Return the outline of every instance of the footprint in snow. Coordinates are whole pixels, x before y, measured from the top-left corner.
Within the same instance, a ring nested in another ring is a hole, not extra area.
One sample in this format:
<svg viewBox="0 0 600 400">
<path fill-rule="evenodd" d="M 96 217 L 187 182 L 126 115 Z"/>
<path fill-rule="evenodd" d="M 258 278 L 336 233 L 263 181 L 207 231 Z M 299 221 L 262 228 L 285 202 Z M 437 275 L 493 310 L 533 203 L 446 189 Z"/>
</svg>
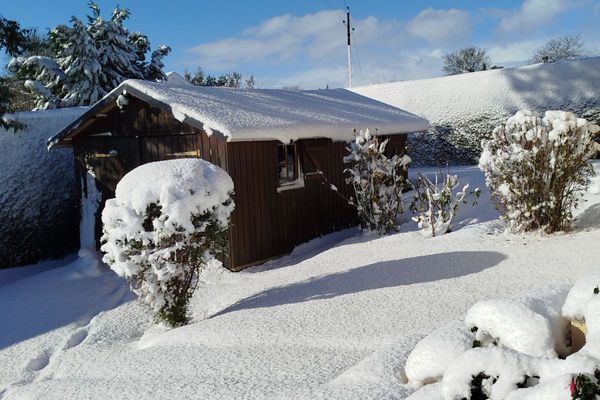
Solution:
<svg viewBox="0 0 600 400">
<path fill-rule="evenodd" d="M 44 352 L 43 352 L 36 357 L 31 359 L 26 363 L 25 368 L 27 370 L 32 372 L 39 371 L 45 368 L 49 363 L 50 358 L 48 353 Z"/>
<path fill-rule="evenodd" d="M 74 347 L 79 345 L 80 344 L 87 338 L 88 334 L 87 330 L 83 329 L 80 329 L 71 334 L 72 335 L 68 338 L 63 347 L 63 350 L 67 350 Z"/>
</svg>

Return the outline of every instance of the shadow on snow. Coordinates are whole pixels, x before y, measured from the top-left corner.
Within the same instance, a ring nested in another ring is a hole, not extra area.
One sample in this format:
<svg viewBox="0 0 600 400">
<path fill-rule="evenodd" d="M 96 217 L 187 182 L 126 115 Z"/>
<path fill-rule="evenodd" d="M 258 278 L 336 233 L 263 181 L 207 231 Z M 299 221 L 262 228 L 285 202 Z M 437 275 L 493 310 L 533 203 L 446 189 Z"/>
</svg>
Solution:
<svg viewBox="0 0 600 400">
<path fill-rule="evenodd" d="M 227 313 L 246 309 L 263 308 L 331 298 L 343 295 L 384 288 L 397 287 L 460 277 L 477 273 L 494 266 L 504 260 L 506 256 L 498 252 L 484 251 L 459 251 L 415 257 L 391 261 L 379 262 L 345 271 L 317 277 L 283 286 L 272 288 L 247 298 L 217 313 L 213 317 Z"/>
</svg>

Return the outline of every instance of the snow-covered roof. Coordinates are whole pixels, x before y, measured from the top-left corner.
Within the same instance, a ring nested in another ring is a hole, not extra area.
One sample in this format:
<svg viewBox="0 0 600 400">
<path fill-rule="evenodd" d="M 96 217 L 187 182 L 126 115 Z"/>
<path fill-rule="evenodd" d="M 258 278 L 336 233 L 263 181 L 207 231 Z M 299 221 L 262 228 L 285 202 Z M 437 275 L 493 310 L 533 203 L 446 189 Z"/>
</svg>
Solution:
<svg viewBox="0 0 600 400">
<path fill-rule="evenodd" d="M 353 88 L 354 92 L 406 110 L 428 119 L 433 124 L 449 124 L 466 123 L 483 116 L 504 116 L 511 115 L 520 109 L 528 109 L 540 112 L 551 109 L 559 109 L 576 110 L 585 109 L 586 105 L 595 103 L 600 96 L 600 56 L 578 60 L 558 62 L 549 64 L 537 64 L 523 67 L 492 70 L 436 78 L 380 84 Z"/>
<path fill-rule="evenodd" d="M 85 121 L 118 97 L 123 92 L 170 111 L 179 120 L 204 129 L 210 135 L 215 131 L 230 141 L 277 140 L 284 142 L 305 138 L 327 137 L 336 140 L 352 140 L 354 129 L 369 129 L 379 135 L 397 134 L 422 131 L 428 129 L 428 121 L 405 111 L 344 89 L 331 89 L 306 91 L 265 89 L 254 89 L 250 90 L 186 85 L 175 85 L 137 80 L 127 80 L 108 94 L 81 117 L 49 140 L 49 148 L 66 138 Z"/>
<path fill-rule="evenodd" d="M 182 76 L 176 72 L 172 71 L 166 73 L 167 81 L 168 84 L 181 85 L 193 85 L 188 81 Z"/>
</svg>

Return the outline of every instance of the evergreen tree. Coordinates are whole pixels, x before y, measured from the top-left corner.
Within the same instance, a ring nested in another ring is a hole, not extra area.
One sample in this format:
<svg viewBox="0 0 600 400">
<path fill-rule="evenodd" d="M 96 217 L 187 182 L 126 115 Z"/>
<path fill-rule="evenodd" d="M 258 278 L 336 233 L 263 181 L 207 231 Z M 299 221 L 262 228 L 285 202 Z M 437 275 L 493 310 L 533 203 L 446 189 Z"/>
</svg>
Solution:
<svg viewBox="0 0 600 400">
<path fill-rule="evenodd" d="M 218 76 L 209 75 L 205 75 L 202 69 L 199 67 L 194 75 L 188 72 L 184 74 L 185 79 L 196 86 L 215 86 L 237 88 L 241 88 L 242 84 L 242 75 L 237 72 L 233 72 L 226 74 L 222 74 Z M 245 81 L 246 87 L 251 89 L 254 88 L 255 83 L 253 75 Z"/>
<path fill-rule="evenodd" d="M 251 75 L 250 77 L 245 80 L 245 85 L 247 89 L 254 89 L 256 84 L 255 82 L 254 75 Z"/>
<path fill-rule="evenodd" d="M 102 71 L 101 78 L 101 83 L 104 91 L 108 92 L 118 85 L 126 79 L 135 78 L 139 79 L 143 77 L 139 70 L 135 67 L 138 59 L 137 49 L 130 43 L 127 29 L 123 26 L 123 22 L 129 17 L 130 13 L 127 9 L 115 8 L 111 20 L 106 20 L 101 17 L 99 8 L 96 3 L 90 3 L 93 14 L 87 17 L 90 22 L 88 30 L 96 42 L 98 50 L 100 66 Z"/>
<path fill-rule="evenodd" d="M 128 40 L 134 51 L 136 56 L 135 59 L 134 66 L 137 71 L 141 76 L 145 76 L 146 68 L 147 68 L 146 55 L 150 49 L 150 43 L 148 37 L 140 32 L 134 32 L 128 36 Z"/>
<path fill-rule="evenodd" d="M 163 59 L 171 50 L 170 46 L 160 45 L 158 49 L 152 52 L 150 64 L 146 67 L 145 79 L 152 81 L 162 81 L 168 79 L 163 71 L 164 66 Z"/>
<path fill-rule="evenodd" d="M 0 17 L 0 49 L 3 49 L 8 55 L 15 56 L 19 54 L 23 51 L 23 45 L 25 41 L 25 31 L 22 30 L 18 22 L 12 20 L 8 20 L 1 16 Z M 7 129 L 12 127 L 17 128 L 19 124 L 9 121 L 7 121 L 3 118 L 8 109 L 9 105 L 10 94 L 8 84 L 6 77 L 0 77 L 0 127 Z"/>
<path fill-rule="evenodd" d="M 101 85 L 101 66 L 98 60 L 99 56 L 94 40 L 90 35 L 88 31 L 81 21 L 75 17 L 72 18 L 73 27 L 70 31 L 68 44 L 62 50 L 58 56 L 58 64 L 65 72 L 64 83 L 66 94 L 62 99 L 63 104 L 67 107 L 74 106 L 80 106 L 92 104 L 101 98 L 106 92 Z"/>
<path fill-rule="evenodd" d="M 45 44 L 38 41 L 32 42 L 31 51 L 23 57 L 14 57 L 9 64 L 8 69 L 34 96 L 37 108 L 65 107 L 91 104 L 113 89 L 126 79 L 134 78 L 158 81 L 165 79 L 163 58 L 170 52 L 170 47 L 163 45 L 153 52 L 149 63 L 145 59 L 150 47 L 149 39 L 139 31 L 129 34 L 123 23 L 131 15 L 127 9 L 115 8 L 110 21 L 102 18 L 97 3 L 89 2 L 91 11 L 86 25 L 76 18 L 71 19 L 73 26 L 60 25 L 50 31 Z"/>
</svg>

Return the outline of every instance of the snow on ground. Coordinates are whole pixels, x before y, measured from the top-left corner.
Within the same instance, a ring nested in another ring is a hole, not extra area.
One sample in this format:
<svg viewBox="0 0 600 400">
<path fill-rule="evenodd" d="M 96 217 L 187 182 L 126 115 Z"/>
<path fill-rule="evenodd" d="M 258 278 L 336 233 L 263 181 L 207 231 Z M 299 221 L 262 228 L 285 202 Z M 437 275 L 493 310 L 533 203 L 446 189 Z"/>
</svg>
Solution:
<svg viewBox="0 0 600 400">
<path fill-rule="evenodd" d="M 523 67 L 492 70 L 428 79 L 387 83 L 353 88 L 352 91 L 414 113 L 429 120 L 433 124 L 457 124 L 479 117 L 486 116 L 513 115 L 517 110 L 526 109 L 541 111 L 552 109 L 563 109 L 567 104 L 569 110 L 580 109 L 589 104 L 598 105 L 597 99 L 600 95 L 600 56 L 580 60 L 559 62 L 548 64 L 537 64 Z"/>
<path fill-rule="evenodd" d="M 208 271 L 192 302 L 193 318 L 191 325 L 171 330 L 153 324 L 127 291 L 126 285 L 107 268 L 88 257 L 7 283 L 0 293 L 0 399 L 118 398 L 287 399 L 403 399 L 414 391 L 406 383 L 404 368 L 408 355 L 419 340 L 440 326 L 462 318 L 475 301 L 505 297 L 551 285 L 571 285 L 577 277 L 598 266 L 600 231 L 600 195 L 587 193 L 588 202 L 580 209 L 578 226 L 572 232 L 550 236 L 505 234 L 485 189 L 477 207 L 464 206 L 452 233 L 434 238 L 424 238 L 408 220 L 397 234 L 381 237 L 352 230 L 336 233 L 299 247 L 291 255 L 239 273 L 231 273 L 221 269 Z M 465 183 L 484 188 L 482 175 L 474 166 L 451 170 Z"/>
</svg>

